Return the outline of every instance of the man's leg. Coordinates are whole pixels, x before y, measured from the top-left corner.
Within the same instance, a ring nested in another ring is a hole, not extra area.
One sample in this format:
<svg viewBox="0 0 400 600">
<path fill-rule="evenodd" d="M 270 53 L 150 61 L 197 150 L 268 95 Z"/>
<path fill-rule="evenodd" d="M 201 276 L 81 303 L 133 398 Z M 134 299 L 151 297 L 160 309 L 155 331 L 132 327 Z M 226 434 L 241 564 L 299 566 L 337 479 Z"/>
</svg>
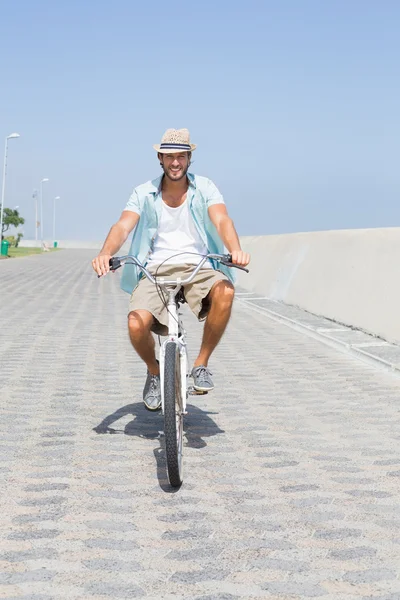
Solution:
<svg viewBox="0 0 400 600">
<path fill-rule="evenodd" d="M 146 363 L 148 370 L 151 375 L 159 375 L 160 371 L 155 352 L 155 342 L 151 330 L 154 319 L 153 315 L 148 310 L 134 310 L 128 314 L 128 323 L 130 340 L 134 348 L 142 360 Z"/>
<path fill-rule="evenodd" d="M 221 280 L 214 284 L 209 293 L 209 299 L 211 303 L 211 307 L 208 313 L 204 328 L 202 342 L 199 354 L 194 364 L 194 367 L 201 366 L 207 366 L 210 357 L 220 340 L 225 330 L 230 318 L 234 295 L 234 287 L 229 281 Z"/>
</svg>

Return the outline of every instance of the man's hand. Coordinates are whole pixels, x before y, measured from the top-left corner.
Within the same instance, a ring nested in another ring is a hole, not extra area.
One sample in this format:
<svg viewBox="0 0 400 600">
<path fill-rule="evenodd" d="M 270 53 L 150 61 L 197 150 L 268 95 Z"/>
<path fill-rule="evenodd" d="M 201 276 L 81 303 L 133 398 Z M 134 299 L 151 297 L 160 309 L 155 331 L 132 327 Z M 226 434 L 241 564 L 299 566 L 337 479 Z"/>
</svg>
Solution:
<svg viewBox="0 0 400 600">
<path fill-rule="evenodd" d="M 107 274 L 110 271 L 109 262 L 111 255 L 107 254 L 104 254 L 100 253 L 97 257 L 92 260 L 92 266 L 94 270 L 97 274 L 98 276 L 102 276 Z"/>
<path fill-rule="evenodd" d="M 232 263 L 241 266 L 245 267 L 246 266 L 250 263 L 250 254 L 246 253 L 241 250 L 231 251 L 232 259 Z"/>
</svg>

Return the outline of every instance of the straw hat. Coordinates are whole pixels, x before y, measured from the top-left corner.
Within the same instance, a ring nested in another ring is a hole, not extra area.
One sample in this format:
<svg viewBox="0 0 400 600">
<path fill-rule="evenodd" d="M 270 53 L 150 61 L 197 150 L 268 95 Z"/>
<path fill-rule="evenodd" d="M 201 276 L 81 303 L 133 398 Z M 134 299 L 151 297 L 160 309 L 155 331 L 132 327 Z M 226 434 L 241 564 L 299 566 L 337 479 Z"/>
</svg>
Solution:
<svg viewBox="0 0 400 600">
<path fill-rule="evenodd" d="M 182 129 L 178 130 L 174 129 L 168 129 L 164 134 L 161 141 L 160 145 L 157 144 L 152 147 L 158 152 L 161 153 L 178 153 L 184 151 L 190 152 L 196 149 L 196 145 L 190 143 L 190 134 L 188 129 Z"/>
</svg>

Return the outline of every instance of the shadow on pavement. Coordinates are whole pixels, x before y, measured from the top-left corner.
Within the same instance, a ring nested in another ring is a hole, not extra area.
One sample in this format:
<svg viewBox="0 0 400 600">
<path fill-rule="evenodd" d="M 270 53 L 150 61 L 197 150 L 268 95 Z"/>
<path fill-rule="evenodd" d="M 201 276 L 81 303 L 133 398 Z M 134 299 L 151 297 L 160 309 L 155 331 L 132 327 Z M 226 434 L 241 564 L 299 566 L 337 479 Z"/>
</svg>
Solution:
<svg viewBox="0 0 400 600">
<path fill-rule="evenodd" d="M 166 492 L 176 492 L 178 488 L 172 488 L 169 484 L 167 478 L 163 431 L 163 418 L 161 412 L 153 413 L 145 409 L 143 402 L 129 404 L 120 408 L 113 413 L 104 418 L 102 422 L 92 429 L 99 434 L 123 434 L 153 440 L 160 439 L 160 447 L 153 450 L 157 466 L 157 474 L 160 486 Z M 218 413 L 207 412 L 192 404 L 188 404 L 184 423 L 185 447 L 200 449 L 207 446 L 205 438 L 224 433 L 209 415 Z M 131 415 L 135 418 L 128 422 L 122 430 L 110 426 L 127 415 Z"/>
</svg>

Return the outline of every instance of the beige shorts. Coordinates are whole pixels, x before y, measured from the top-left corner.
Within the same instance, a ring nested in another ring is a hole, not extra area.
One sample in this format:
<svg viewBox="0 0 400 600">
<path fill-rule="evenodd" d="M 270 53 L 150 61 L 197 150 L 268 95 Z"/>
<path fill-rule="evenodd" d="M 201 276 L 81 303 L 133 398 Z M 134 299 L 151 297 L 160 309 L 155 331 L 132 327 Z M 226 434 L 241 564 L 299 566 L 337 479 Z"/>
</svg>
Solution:
<svg viewBox="0 0 400 600">
<path fill-rule="evenodd" d="M 168 317 L 167 310 L 160 297 L 163 292 L 152 283 L 145 277 L 140 280 L 138 285 L 133 291 L 130 299 L 129 312 L 137 310 L 146 310 L 153 314 L 155 321 L 152 327 L 152 331 L 159 335 L 167 335 L 168 331 Z M 227 277 L 221 272 L 212 268 L 203 268 L 197 273 L 192 282 L 183 286 L 183 291 L 185 299 L 195 316 L 200 320 L 205 319 L 210 307 L 210 303 L 206 299 L 213 285 L 219 281 L 229 281 Z M 176 280 L 178 276 L 185 280 L 194 269 L 195 265 L 189 265 L 165 265 L 159 268 L 156 276 Z M 149 270 L 153 275 L 155 272 L 155 268 Z M 163 297 L 167 302 L 167 297 L 164 293 Z"/>
</svg>

